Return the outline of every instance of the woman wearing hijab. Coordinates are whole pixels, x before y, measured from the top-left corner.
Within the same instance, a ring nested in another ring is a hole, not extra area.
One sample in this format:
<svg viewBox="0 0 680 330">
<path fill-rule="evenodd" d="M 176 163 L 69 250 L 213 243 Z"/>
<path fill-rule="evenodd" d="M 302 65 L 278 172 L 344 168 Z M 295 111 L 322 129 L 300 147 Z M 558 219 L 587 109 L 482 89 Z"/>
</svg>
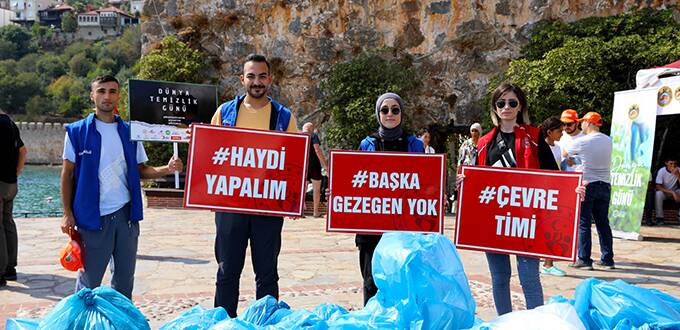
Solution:
<svg viewBox="0 0 680 330">
<path fill-rule="evenodd" d="M 376 117 L 379 125 L 378 131 L 362 140 L 359 149 L 365 151 L 407 152 L 424 153 L 424 148 L 422 141 L 413 135 L 407 134 L 402 128 L 404 104 L 400 96 L 394 93 L 385 93 L 378 98 L 376 102 L 375 109 Z M 374 251 L 382 235 L 361 234 L 357 234 L 355 242 L 359 250 L 360 264 L 360 268 L 363 280 L 363 287 L 364 305 L 376 294 L 377 288 L 373 280 L 371 263 Z"/>
</svg>

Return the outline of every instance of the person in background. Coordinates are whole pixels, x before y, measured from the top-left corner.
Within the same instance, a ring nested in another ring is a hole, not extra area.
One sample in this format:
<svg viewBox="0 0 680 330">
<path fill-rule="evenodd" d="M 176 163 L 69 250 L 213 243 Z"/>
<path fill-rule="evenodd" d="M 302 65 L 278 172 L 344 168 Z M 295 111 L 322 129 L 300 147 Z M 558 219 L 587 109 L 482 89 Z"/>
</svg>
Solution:
<svg viewBox="0 0 680 330">
<path fill-rule="evenodd" d="M 13 203 L 18 191 L 17 180 L 24 166 L 27 150 L 20 136 L 19 129 L 9 116 L 0 109 L 0 154 L 4 156 L 0 162 L 0 287 L 6 286 L 8 281 L 15 281 L 17 277 L 16 269 L 17 263 L 18 239 L 16 225 L 13 219 Z"/>
<path fill-rule="evenodd" d="M 430 146 L 431 136 L 430 131 L 426 128 L 421 131 L 420 137 L 419 135 L 418 137 L 423 143 L 425 149 L 425 153 L 428 154 L 434 154 L 435 152 L 434 148 Z"/>
<path fill-rule="evenodd" d="M 564 171 L 571 172 L 582 171 L 581 161 L 578 157 L 574 156 L 567 157 L 566 150 L 577 140 L 585 136 L 585 135 L 580 128 L 579 120 L 577 111 L 572 109 L 567 109 L 562 112 L 560 119 L 564 125 L 563 129 L 564 133 L 557 143 L 561 148 L 562 152 L 561 170 Z"/>
<path fill-rule="evenodd" d="M 323 177 L 322 174 L 322 167 L 328 174 L 328 164 L 320 145 L 320 140 L 317 134 L 315 133 L 314 124 L 310 122 L 308 122 L 303 125 L 302 131 L 311 136 L 310 142 L 313 147 L 309 154 L 308 175 L 307 179 L 312 181 L 313 189 L 313 217 L 320 217 L 321 215 L 319 210 L 321 198 L 321 186 Z"/>
<path fill-rule="evenodd" d="M 612 231 L 609 223 L 608 214 L 611 195 L 610 176 L 610 168 L 612 149 L 612 139 L 599 131 L 603 123 L 602 117 L 597 112 L 588 112 L 581 120 L 581 128 L 587 135 L 575 141 L 566 151 L 568 157 L 577 156 L 582 160 L 583 170 L 583 180 L 588 183 L 586 189 L 585 198 L 581 205 L 578 238 L 578 260 L 571 266 L 580 269 L 593 270 L 591 255 L 592 242 L 591 231 L 591 224 L 594 219 L 598 234 L 600 244 L 601 258 L 597 265 L 606 269 L 615 269 Z"/>
<path fill-rule="evenodd" d="M 664 217 L 663 204 L 664 200 L 671 199 L 677 202 L 680 202 L 680 188 L 678 184 L 680 177 L 680 170 L 677 165 L 677 160 L 667 155 L 665 158 L 664 166 L 658 170 L 655 179 L 655 196 L 654 196 L 656 215 L 656 221 L 649 224 L 652 225 L 664 225 L 663 215 Z"/>
<path fill-rule="evenodd" d="M 423 142 L 414 136 L 405 132 L 402 126 L 402 122 L 404 107 L 404 103 L 400 96 L 394 93 L 385 93 L 378 98 L 375 105 L 375 111 L 378 124 L 378 131 L 362 140 L 358 150 L 369 151 L 404 152 L 423 153 L 424 149 Z M 363 288 L 364 306 L 377 292 L 377 288 L 374 282 L 372 274 L 372 259 L 374 251 L 382 236 L 383 235 L 357 234 L 355 242 L 359 250 L 360 268 L 363 280 Z"/>
<path fill-rule="evenodd" d="M 560 146 L 555 143 L 559 141 L 563 134 L 563 123 L 556 115 L 548 118 L 541 124 L 540 128 L 546 142 L 549 146 L 552 152 L 551 154 L 539 153 L 539 157 L 548 159 L 541 159 L 540 162 L 545 162 L 554 161 L 559 169 L 562 157 L 562 152 Z M 539 271 L 543 274 L 557 276 L 565 276 L 566 272 L 555 266 L 553 260 L 545 259 Z"/>
<path fill-rule="evenodd" d="M 470 126 L 470 137 L 464 141 L 459 149 L 458 162 L 458 168 L 461 165 L 473 165 L 477 164 L 478 142 L 482 134 L 482 128 L 479 123 L 475 123 Z"/>
</svg>

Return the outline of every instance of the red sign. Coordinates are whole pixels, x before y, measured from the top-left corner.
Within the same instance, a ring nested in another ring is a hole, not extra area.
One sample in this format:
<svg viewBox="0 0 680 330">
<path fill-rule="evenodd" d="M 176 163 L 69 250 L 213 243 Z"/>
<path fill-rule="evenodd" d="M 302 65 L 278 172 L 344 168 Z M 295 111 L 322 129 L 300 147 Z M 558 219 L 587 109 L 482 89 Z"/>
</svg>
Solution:
<svg viewBox="0 0 680 330">
<path fill-rule="evenodd" d="M 455 245 L 460 248 L 507 254 L 513 254 L 559 260 L 575 261 L 576 257 L 577 231 L 580 207 L 580 199 L 575 190 L 581 183 L 581 174 L 577 173 L 508 168 L 463 166 L 461 173 L 466 176 L 459 189 L 459 200 L 456 223 Z"/>
<path fill-rule="evenodd" d="M 184 207 L 241 213 L 286 216 L 302 216 L 309 147 L 309 135 L 208 125 L 193 125 L 185 189 Z"/>
<path fill-rule="evenodd" d="M 439 154 L 366 152 L 356 151 L 330 151 L 330 181 L 329 188 L 331 192 L 327 222 L 327 232 L 378 233 L 395 231 L 412 232 L 443 232 L 443 211 L 445 167 L 445 156 Z"/>
</svg>

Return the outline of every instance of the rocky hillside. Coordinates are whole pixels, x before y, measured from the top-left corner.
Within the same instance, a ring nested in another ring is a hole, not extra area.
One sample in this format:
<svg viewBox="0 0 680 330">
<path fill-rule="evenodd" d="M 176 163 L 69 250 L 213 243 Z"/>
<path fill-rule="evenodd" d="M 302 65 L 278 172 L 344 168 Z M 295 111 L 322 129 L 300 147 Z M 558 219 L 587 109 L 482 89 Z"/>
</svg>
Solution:
<svg viewBox="0 0 680 330">
<path fill-rule="evenodd" d="M 411 56 L 423 82 L 422 91 L 406 100 L 414 110 L 414 127 L 436 125 L 440 127 L 469 124 L 480 117 L 483 108 L 479 103 L 492 77 L 506 68 L 509 61 L 519 55 L 519 49 L 528 39 L 532 26 L 541 20 L 556 19 L 571 21 L 590 16 L 613 15 L 644 7 L 662 8 L 677 7 L 678 1 L 646 0 L 577 0 L 567 1 L 535 0 L 405 1 L 383 0 L 240 0 L 146 0 L 144 7 L 143 39 L 145 51 L 167 34 L 174 34 L 210 55 L 213 66 L 208 72 L 219 79 L 226 97 L 241 92 L 238 78 L 243 57 L 252 52 L 264 53 L 273 62 L 275 78 L 274 95 L 296 111 L 299 120 L 325 121 L 323 115 L 315 112 L 320 96 L 319 85 L 333 64 L 348 60 L 364 50 L 389 47 Z"/>
</svg>

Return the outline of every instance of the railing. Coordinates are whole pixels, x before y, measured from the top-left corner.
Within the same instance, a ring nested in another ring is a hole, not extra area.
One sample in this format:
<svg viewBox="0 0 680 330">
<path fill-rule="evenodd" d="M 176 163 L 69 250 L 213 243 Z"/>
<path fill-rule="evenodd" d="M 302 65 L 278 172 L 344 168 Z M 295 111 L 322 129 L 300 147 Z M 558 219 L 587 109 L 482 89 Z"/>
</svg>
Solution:
<svg viewBox="0 0 680 330">
<path fill-rule="evenodd" d="M 13 212 L 13 217 L 16 218 L 36 218 L 55 217 L 61 217 L 63 216 L 63 212 L 59 211 L 53 211 L 49 212 Z"/>
</svg>

